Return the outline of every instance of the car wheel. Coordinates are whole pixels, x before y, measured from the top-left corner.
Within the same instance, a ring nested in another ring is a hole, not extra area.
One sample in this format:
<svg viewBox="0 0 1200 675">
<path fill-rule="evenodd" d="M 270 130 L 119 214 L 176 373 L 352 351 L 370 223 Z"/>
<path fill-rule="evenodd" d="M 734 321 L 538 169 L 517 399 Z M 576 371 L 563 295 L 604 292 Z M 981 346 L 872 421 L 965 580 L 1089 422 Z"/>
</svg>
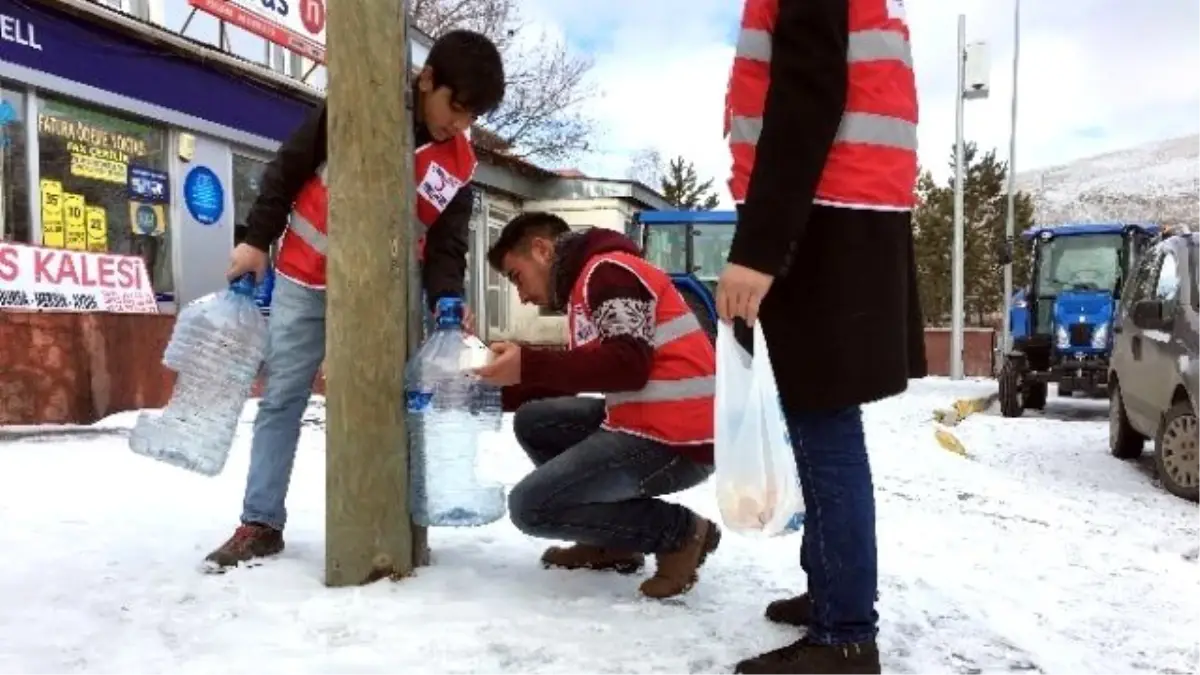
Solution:
<svg viewBox="0 0 1200 675">
<path fill-rule="evenodd" d="M 1181 400 L 1172 405 L 1165 415 L 1156 437 L 1156 465 L 1159 477 L 1166 489 L 1174 495 L 1195 502 L 1200 500 L 1200 455 L 1198 451 L 1198 425 L 1196 413 L 1189 401 Z"/>
<path fill-rule="evenodd" d="M 1128 420 L 1122 399 L 1119 385 L 1114 381 L 1110 386 L 1109 436 L 1110 452 L 1115 457 L 1126 460 L 1136 459 L 1142 455 L 1145 437 L 1132 428 Z"/>
</svg>

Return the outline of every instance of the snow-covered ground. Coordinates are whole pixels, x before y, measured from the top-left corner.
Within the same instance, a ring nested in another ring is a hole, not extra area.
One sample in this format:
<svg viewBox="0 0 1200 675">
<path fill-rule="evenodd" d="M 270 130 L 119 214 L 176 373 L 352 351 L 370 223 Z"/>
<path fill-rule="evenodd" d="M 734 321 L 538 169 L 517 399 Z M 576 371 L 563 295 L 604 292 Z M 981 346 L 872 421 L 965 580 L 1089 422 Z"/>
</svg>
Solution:
<svg viewBox="0 0 1200 675">
<path fill-rule="evenodd" d="M 433 531 L 434 564 L 405 581 L 348 589 L 323 587 L 323 450 L 321 401 L 314 401 L 292 485 L 287 550 L 278 560 L 217 576 L 198 573 L 199 560 L 235 526 L 247 462 L 248 433 L 242 434 L 225 474 L 208 480 L 128 452 L 120 428 L 132 425 L 132 413 L 106 420 L 107 435 L 31 437 L 0 443 L 0 550 L 7 556 L 0 582 L 0 672 L 320 673 L 475 672 L 728 672 L 737 659 L 790 641 L 796 631 L 770 625 L 761 616 L 766 601 L 801 589 L 797 537 L 765 542 L 728 535 L 691 592 L 675 602 L 654 602 L 637 597 L 637 578 L 541 569 L 537 559 L 546 542 L 525 538 L 504 521 L 478 530 Z M 881 646 L 886 672 L 1195 673 L 1200 609 L 1197 508 L 1156 488 L 1141 466 L 1108 456 L 1104 402 L 1052 400 L 1047 414 L 1010 420 L 984 413 L 971 416 L 953 430 L 971 455 L 968 460 L 945 451 L 934 441 L 931 411 L 960 396 L 986 393 L 994 384 L 916 381 L 908 394 L 868 407 L 867 420 L 879 501 Z M 511 485 L 529 466 L 506 432 L 490 440 L 481 459 L 481 470 Z M 681 495 L 680 500 L 716 519 L 710 484 Z"/>
</svg>

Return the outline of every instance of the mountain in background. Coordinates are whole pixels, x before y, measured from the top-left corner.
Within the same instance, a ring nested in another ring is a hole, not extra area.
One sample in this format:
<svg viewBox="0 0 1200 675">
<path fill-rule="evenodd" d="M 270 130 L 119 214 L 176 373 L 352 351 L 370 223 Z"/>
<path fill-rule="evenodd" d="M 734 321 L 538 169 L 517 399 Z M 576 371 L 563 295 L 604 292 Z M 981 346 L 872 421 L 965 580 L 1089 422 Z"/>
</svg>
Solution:
<svg viewBox="0 0 1200 675">
<path fill-rule="evenodd" d="M 1166 225 L 1185 225 L 1193 229 L 1200 228 L 1200 135 L 1192 135 L 1082 159 L 1064 165 L 1018 173 L 1016 177 L 1017 188 L 1031 195 L 1035 206 L 1034 218 L 1036 223 L 1093 222 L 1154 222 Z"/>
</svg>

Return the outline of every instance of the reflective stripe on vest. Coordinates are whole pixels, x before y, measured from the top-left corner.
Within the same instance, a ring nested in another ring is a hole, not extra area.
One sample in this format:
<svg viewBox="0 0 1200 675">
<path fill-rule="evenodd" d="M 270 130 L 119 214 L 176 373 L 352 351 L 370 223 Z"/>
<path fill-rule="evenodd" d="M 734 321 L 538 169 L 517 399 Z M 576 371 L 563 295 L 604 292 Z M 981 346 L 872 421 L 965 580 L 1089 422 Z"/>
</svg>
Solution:
<svg viewBox="0 0 1200 675">
<path fill-rule="evenodd" d="M 848 36 L 847 57 L 850 68 L 849 98 L 817 194 L 817 202 L 888 208 L 911 208 L 918 142 L 915 108 L 915 90 L 909 91 L 912 74 L 912 54 L 902 17 L 894 16 L 888 0 L 851 0 L 851 30 Z M 729 185 L 736 202 L 744 200 L 755 158 L 755 147 L 761 137 L 772 50 L 772 28 L 778 12 L 778 0 L 746 0 L 726 102 L 726 129 L 733 159 L 733 170 Z M 896 76 L 898 93 L 882 93 L 854 85 L 858 77 L 869 83 Z M 881 172 L 874 175 L 859 175 L 863 170 Z M 884 72 L 857 71 L 856 66 Z M 888 66 L 898 69 L 895 74 L 886 73 Z M 855 25 L 871 24 L 856 31 Z"/>
<path fill-rule="evenodd" d="M 586 327 L 592 319 L 585 300 L 592 271 L 598 265 L 606 262 L 619 265 L 637 276 L 654 297 L 655 329 L 650 339 L 653 349 L 649 381 L 638 391 L 611 392 L 605 394 L 606 415 L 604 428 L 666 443 L 688 445 L 712 442 L 713 408 L 715 389 L 715 358 L 712 345 L 700 322 L 665 273 L 637 256 L 627 253 L 607 253 L 598 255 L 584 265 L 572 291 L 569 311 L 570 347 L 575 348 L 599 336 L 595 329 Z"/>
<path fill-rule="evenodd" d="M 310 288 L 324 288 L 327 280 L 328 232 L 328 196 L 327 185 L 328 165 L 323 163 L 297 196 L 284 233 L 276 261 L 276 273 Z M 415 195 L 417 220 L 424 226 L 416 241 L 417 262 L 424 263 L 424 229 L 433 225 L 461 187 L 471 181 L 477 162 L 468 138 L 462 134 L 448 143 L 428 143 L 415 150 L 414 169 L 421 176 Z"/>
<path fill-rule="evenodd" d="M 669 380 L 651 381 L 641 390 L 634 392 L 617 392 L 605 394 L 605 400 L 610 405 L 618 405 L 637 402 L 660 402 L 715 396 L 715 376 L 700 376 L 681 380 Z"/>
<path fill-rule="evenodd" d="M 326 234 L 320 231 L 306 218 L 298 213 L 293 212 L 290 219 L 288 227 L 294 233 L 301 239 L 323 256 L 328 256 L 328 238 Z"/>
</svg>

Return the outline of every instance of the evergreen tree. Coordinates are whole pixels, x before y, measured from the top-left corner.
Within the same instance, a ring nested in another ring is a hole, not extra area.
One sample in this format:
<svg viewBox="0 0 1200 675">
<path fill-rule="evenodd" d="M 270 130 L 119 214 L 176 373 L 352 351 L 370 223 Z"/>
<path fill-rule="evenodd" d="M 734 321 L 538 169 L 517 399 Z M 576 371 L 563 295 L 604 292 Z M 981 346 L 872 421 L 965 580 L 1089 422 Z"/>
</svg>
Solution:
<svg viewBox="0 0 1200 675">
<path fill-rule="evenodd" d="M 1003 268 L 999 263 L 1005 240 L 1007 163 L 998 161 L 993 150 L 980 155 L 974 143 L 966 145 L 964 155 L 964 302 L 965 322 L 970 325 L 998 325 L 1003 307 Z M 927 321 L 936 324 L 949 324 L 952 304 L 952 256 L 954 200 L 954 178 L 950 178 L 945 186 L 938 186 L 927 172 L 923 172 L 918 187 L 919 204 L 914 211 L 914 231 L 920 290 Z M 1030 195 L 1018 192 L 1015 202 L 1015 233 L 1013 271 L 1014 289 L 1027 284 L 1029 272 L 1028 248 L 1018 236 L 1032 225 L 1033 205 Z M 953 150 L 949 161 L 953 169 Z"/>
<path fill-rule="evenodd" d="M 719 198 L 713 188 L 713 178 L 701 182 L 693 163 L 680 156 L 668 162 L 666 173 L 660 180 L 661 191 L 666 200 L 680 209 L 709 211 L 715 209 L 719 203 Z"/>
</svg>

